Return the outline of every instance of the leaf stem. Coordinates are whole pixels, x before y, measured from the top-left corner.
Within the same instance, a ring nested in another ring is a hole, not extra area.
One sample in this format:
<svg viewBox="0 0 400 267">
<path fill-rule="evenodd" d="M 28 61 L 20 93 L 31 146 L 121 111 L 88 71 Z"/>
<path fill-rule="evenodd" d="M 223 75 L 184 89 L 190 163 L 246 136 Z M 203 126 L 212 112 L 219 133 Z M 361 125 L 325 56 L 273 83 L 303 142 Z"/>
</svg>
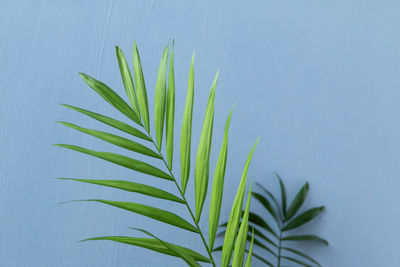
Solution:
<svg viewBox="0 0 400 267">
<path fill-rule="evenodd" d="M 277 267 L 280 267 L 281 261 L 281 253 L 282 245 L 281 247 L 282 243 L 281 245 L 282 241 L 282 232 L 283 234 L 282 228 L 280 228 L 279 243 L 278 248 L 278 252 Z"/>
<path fill-rule="evenodd" d="M 161 157 L 162 160 L 173 180 L 188 210 L 193 221 L 194 222 L 200 236 L 208 254 L 210 260 L 213 267 L 216 267 L 216 265 L 211 252 L 203 234 L 198 223 L 197 222 L 193 213 L 185 197 L 185 196 L 177 182 L 177 181 L 165 159 L 160 150 L 154 141 L 149 132 L 148 131 L 148 136 Z"/>
</svg>

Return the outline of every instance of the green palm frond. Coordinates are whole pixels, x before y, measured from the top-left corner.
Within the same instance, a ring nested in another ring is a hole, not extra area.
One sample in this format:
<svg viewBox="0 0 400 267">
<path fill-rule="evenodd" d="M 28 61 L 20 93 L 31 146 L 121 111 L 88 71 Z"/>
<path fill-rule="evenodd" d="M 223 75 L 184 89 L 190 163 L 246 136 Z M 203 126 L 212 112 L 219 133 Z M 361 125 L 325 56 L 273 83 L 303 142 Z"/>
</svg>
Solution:
<svg viewBox="0 0 400 267">
<path fill-rule="evenodd" d="M 94 179 L 58 178 L 60 179 L 74 181 L 107 187 L 147 196 L 164 201 L 171 201 L 186 207 L 190 220 L 186 220 L 182 216 L 171 211 L 139 203 L 100 199 L 81 200 L 100 203 L 144 216 L 163 224 L 175 227 L 176 231 L 189 231 L 199 236 L 204 246 L 204 255 L 191 249 L 163 240 L 147 230 L 134 228 L 147 236 L 146 238 L 122 236 L 108 236 L 91 238 L 84 240 L 108 240 L 148 249 L 160 253 L 178 257 L 190 266 L 201 266 L 199 262 L 206 263 L 216 266 L 212 253 L 220 216 L 228 148 L 228 133 L 232 112 L 230 112 L 225 124 L 223 140 L 215 170 L 210 203 L 208 243 L 199 225 L 207 194 L 210 172 L 210 160 L 214 123 L 214 110 L 218 71 L 211 88 L 195 159 L 195 173 L 193 182 L 195 189 L 195 210 L 190 206 L 184 195 L 190 180 L 190 163 L 193 158 L 191 150 L 194 95 L 194 54 L 190 66 L 187 93 L 180 138 L 180 182 L 175 175 L 173 168 L 174 139 L 175 107 L 174 47 L 167 45 L 162 54 L 156 81 L 154 104 L 154 118 L 150 120 L 149 105 L 141 61 L 136 43 L 133 44 L 133 69 L 132 73 L 121 49 L 116 46 L 116 54 L 123 84 L 128 102 L 107 85 L 86 74 L 80 74 L 85 82 L 107 102 L 131 121 L 128 123 L 78 107 L 63 104 L 63 106 L 92 118 L 122 132 L 130 134 L 129 138 L 112 133 L 87 128 L 67 122 L 59 122 L 63 125 L 134 153 L 129 156 L 118 153 L 99 151 L 68 144 L 56 144 L 58 146 L 82 153 L 129 169 L 139 173 L 163 179 L 175 185 L 179 194 L 176 195 L 161 188 L 134 181 L 106 179 L 102 180 Z M 251 266 L 252 246 L 245 261 L 246 243 L 250 230 L 248 223 L 257 219 L 250 211 L 250 193 L 246 202 L 244 201 L 247 182 L 247 173 L 257 142 L 248 156 L 226 228 L 226 232 L 222 254 L 222 267 L 230 266 L 233 253 L 233 266 Z M 258 229 L 252 229 L 254 245 L 260 243 L 257 239 Z M 166 157 L 163 155 L 162 142 L 165 136 Z M 153 166 L 154 159 L 159 161 L 163 167 Z M 242 219 L 242 209 L 245 204 L 246 208 Z M 150 127 L 150 121 L 154 123 L 154 128 Z M 154 129 L 155 138 L 150 129 Z M 136 159 L 139 154 L 141 159 Z"/>
<path fill-rule="evenodd" d="M 302 266 L 321 266 L 320 263 L 310 256 L 290 246 L 293 241 L 301 242 L 308 241 L 313 241 L 321 243 L 328 246 L 328 242 L 324 239 L 315 235 L 305 234 L 306 235 L 291 234 L 290 231 L 297 229 L 313 220 L 324 210 L 324 206 L 309 209 L 299 214 L 299 212 L 305 201 L 309 190 L 309 184 L 305 183 L 287 208 L 287 199 L 286 188 L 280 176 L 276 174 L 281 190 L 281 200 L 280 204 L 272 193 L 260 184 L 256 184 L 262 192 L 251 192 L 250 194 L 262 205 L 266 212 L 272 219 L 272 224 L 261 215 L 251 212 L 246 216 L 246 210 L 242 211 L 242 224 L 247 222 L 251 225 L 253 229 L 247 232 L 247 241 L 251 242 L 251 246 L 249 251 L 251 251 L 253 245 L 259 248 L 265 255 L 256 254 L 252 253 L 253 257 L 259 260 L 268 266 L 273 267 L 283 267 L 282 262 L 285 261 L 289 264 L 294 264 Z M 227 222 L 220 225 L 222 229 L 217 236 L 222 237 L 226 235 L 226 228 L 228 224 Z M 215 248 L 214 251 L 222 250 L 222 248 Z M 276 261 L 276 264 L 271 263 Z"/>
</svg>

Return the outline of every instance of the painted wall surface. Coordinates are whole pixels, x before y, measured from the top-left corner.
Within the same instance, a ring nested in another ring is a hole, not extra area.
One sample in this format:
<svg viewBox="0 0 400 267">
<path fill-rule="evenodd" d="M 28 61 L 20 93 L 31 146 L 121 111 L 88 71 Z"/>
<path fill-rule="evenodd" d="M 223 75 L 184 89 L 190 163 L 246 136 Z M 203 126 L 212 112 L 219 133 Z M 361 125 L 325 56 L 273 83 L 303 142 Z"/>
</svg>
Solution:
<svg viewBox="0 0 400 267">
<path fill-rule="evenodd" d="M 262 136 L 248 176 L 278 192 L 278 186 L 272 172 L 278 171 L 288 184 L 290 196 L 307 180 L 312 186 L 307 206 L 324 204 L 327 208 L 322 217 L 304 228 L 327 238 L 332 246 L 328 248 L 309 244 L 304 248 L 328 267 L 355 267 L 400 266 L 398 222 L 400 218 L 399 200 L 400 182 L 400 15 L 400 1 L 376 1 L 363 0 L 329 1 L 15 1 L 1 0 L 0 8 L 0 267 L 155 266 L 184 266 L 182 261 L 138 248 L 106 242 L 76 243 L 83 238 L 105 235 L 135 235 L 128 227 L 146 227 L 163 238 L 201 250 L 200 238 L 190 233 L 177 234 L 174 228 L 117 209 L 94 203 L 58 203 L 69 200 L 95 198 L 137 201 L 168 209 L 170 204 L 114 190 L 52 179 L 58 177 L 129 179 L 161 186 L 163 182 L 93 158 L 52 146 L 56 143 L 71 143 L 99 150 L 121 151 L 109 145 L 59 125 L 55 121 L 62 120 L 97 129 L 109 129 L 99 123 L 61 107 L 58 103 L 67 103 L 124 119 L 83 83 L 77 72 L 85 72 L 107 83 L 120 93 L 124 93 L 115 55 L 115 45 L 119 45 L 130 59 L 132 41 L 136 40 L 139 46 L 152 103 L 156 74 L 162 50 L 169 40 L 175 38 L 177 134 L 179 132 L 186 93 L 188 70 L 192 51 L 196 51 L 196 92 L 193 147 L 197 147 L 200 128 L 210 87 L 217 69 L 221 70 L 216 98 L 215 147 L 211 160 L 214 168 L 223 133 L 223 125 L 230 108 L 236 103 L 231 125 L 229 158 L 222 216 L 227 219 L 247 153 L 258 136 Z M 193 205 L 194 181 L 189 184 L 189 199 Z M 201 220 L 201 228 L 207 229 L 207 220 Z M 261 206 L 253 205 L 254 210 L 262 211 Z M 185 213 L 178 206 L 175 211 Z"/>
</svg>

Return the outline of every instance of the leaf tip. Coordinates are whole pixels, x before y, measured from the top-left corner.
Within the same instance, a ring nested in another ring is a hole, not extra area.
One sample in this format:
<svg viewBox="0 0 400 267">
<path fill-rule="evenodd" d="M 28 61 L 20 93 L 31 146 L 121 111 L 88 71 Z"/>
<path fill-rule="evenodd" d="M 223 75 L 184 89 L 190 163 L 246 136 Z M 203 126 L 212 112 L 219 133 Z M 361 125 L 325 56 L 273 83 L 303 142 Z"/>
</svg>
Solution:
<svg viewBox="0 0 400 267">
<path fill-rule="evenodd" d="M 194 63 L 195 57 L 195 53 L 196 53 L 194 50 L 192 55 L 191 62 L 192 66 Z"/>
<path fill-rule="evenodd" d="M 85 239 L 77 241 L 77 243 L 79 243 L 93 240 L 93 238 L 88 238 L 86 239 Z"/>
<path fill-rule="evenodd" d="M 217 69 L 216 76 L 216 80 L 218 78 L 220 73 L 220 69 Z"/>
</svg>

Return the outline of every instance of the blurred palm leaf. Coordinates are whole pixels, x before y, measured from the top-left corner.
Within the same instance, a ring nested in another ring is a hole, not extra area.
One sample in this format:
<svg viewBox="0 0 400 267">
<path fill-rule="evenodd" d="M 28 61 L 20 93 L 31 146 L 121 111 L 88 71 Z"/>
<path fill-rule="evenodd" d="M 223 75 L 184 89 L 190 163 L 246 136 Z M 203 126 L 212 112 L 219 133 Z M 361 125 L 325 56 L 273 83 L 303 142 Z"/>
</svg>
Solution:
<svg viewBox="0 0 400 267">
<path fill-rule="evenodd" d="M 209 243 L 206 242 L 205 236 L 198 223 L 201 218 L 203 205 L 207 196 L 210 167 L 210 157 L 214 123 L 214 106 L 218 72 L 212 85 L 196 154 L 195 177 L 195 212 L 185 198 L 186 188 L 189 182 L 190 172 L 194 94 L 194 55 L 192 59 L 189 72 L 187 95 L 182 124 L 180 146 L 181 178 L 179 183 L 173 172 L 173 150 L 177 151 L 174 146 L 175 96 L 175 80 L 173 52 L 169 53 L 169 45 L 163 50 L 156 81 L 154 108 L 154 125 L 155 139 L 151 133 L 149 107 L 142 66 L 137 45 L 133 44 L 133 78 L 125 57 L 121 49 L 116 46 L 116 54 L 123 84 L 128 102 L 107 85 L 86 74 L 81 73 L 83 80 L 106 101 L 118 111 L 130 119 L 129 123 L 84 109 L 68 105 L 63 105 L 69 108 L 123 132 L 130 134 L 130 138 L 103 131 L 86 128 L 67 122 L 59 122 L 63 125 L 102 140 L 108 143 L 137 153 L 129 156 L 115 153 L 99 151 L 68 144 L 58 144 L 58 146 L 89 155 L 149 176 L 161 178 L 175 185 L 179 196 L 152 185 L 123 180 L 59 178 L 59 179 L 75 181 L 112 188 L 150 197 L 163 201 L 171 201 L 175 204 L 185 205 L 190 221 L 169 210 L 134 202 L 94 199 L 82 200 L 104 204 L 141 215 L 176 228 L 177 231 L 190 231 L 199 236 L 204 246 L 204 255 L 185 247 L 168 242 L 144 229 L 135 229 L 148 236 L 146 238 L 119 236 L 110 236 L 91 238 L 85 240 L 108 240 L 144 248 L 160 253 L 178 257 L 190 266 L 199 267 L 199 262 L 208 263 L 216 267 L 212 252 L 220 215 L 228 147 L 228 132 L 232 111 L 227 118 L 222 145 L 215 171 L 210 204 L 209 225 Z M 234 266 L 251 266 L 251 252 L 244 263 L 248 230 L 248 223 L 257 219 L 250 211 L 250 193 L 247 198 L 245 215 L 240 226 L 241 211 L 244 204 L 248 168 L 256 145 L 254 145 L 246 161 L 239 187 L 231 212 L 223 254 L 223 267 L 231 264 L 232 253 L 234 253 Z M 165 137 L 166 157 L 162 151 L 162 142 Z M 260 243 L 254 236 L 254 244 Z M 132 140 L 133 136 L 142 140 Z M 255 235 L 259 231 L 254 229 Z M 159 160 L 159 164 L 153 162 Z M 142 156 L 139 161 L 138 155 Z"/>
<path fill-rule="evenodd" d="M 309 184 L 307 183 L 300 189 L 287 209 L 287 199 L 286 188 L 280 176 L 276 174 L 278 179 L 281 191 L 281 202 L 279 203 L 273 194 L 263 186 L 257 183 L 262 192 L 251 192 L 251 195 L 262 205 L 266 212 L 276 224 L 269 225 L 268 220 L 263 215 L 249 212 L 248 223 L 252 226 L 253 230 L 247 232 L 247 241 L 258 248 L 265 253 L 265 255 L 253 254 L 254 257 L 269 266 L 274 267 L 281 267 L 294 264 L 302 266 L 321 266 L 320 263 L 310 256 L 290 246 L 293 241 L 301 242 L 310 241 L 318 242 L 328 246 L 328 242 L 324 239 L 315 235 L 305 234 L 307 235 L 292 235 L 289 231 L 296 230 L 299 232 L 298 228 L 308 223 L 318 216 L 324 209 L 324 207 L 318 207 L 307 210 L 299 214 L 300 210 L 306 199 L 309 189 Z M 217 236 L 221 237 L 226 234 L 226 230 L 222 229 Z M 225 228 L 228 223 L 224 223 L 219 226 Z M 222 248 L 215 248 L 214 251 L 218 251 Z M 243 218 L 246 211 L 242 211 Z M 286 265 L 282 265 L 284 260 Z"/>
</svg>

